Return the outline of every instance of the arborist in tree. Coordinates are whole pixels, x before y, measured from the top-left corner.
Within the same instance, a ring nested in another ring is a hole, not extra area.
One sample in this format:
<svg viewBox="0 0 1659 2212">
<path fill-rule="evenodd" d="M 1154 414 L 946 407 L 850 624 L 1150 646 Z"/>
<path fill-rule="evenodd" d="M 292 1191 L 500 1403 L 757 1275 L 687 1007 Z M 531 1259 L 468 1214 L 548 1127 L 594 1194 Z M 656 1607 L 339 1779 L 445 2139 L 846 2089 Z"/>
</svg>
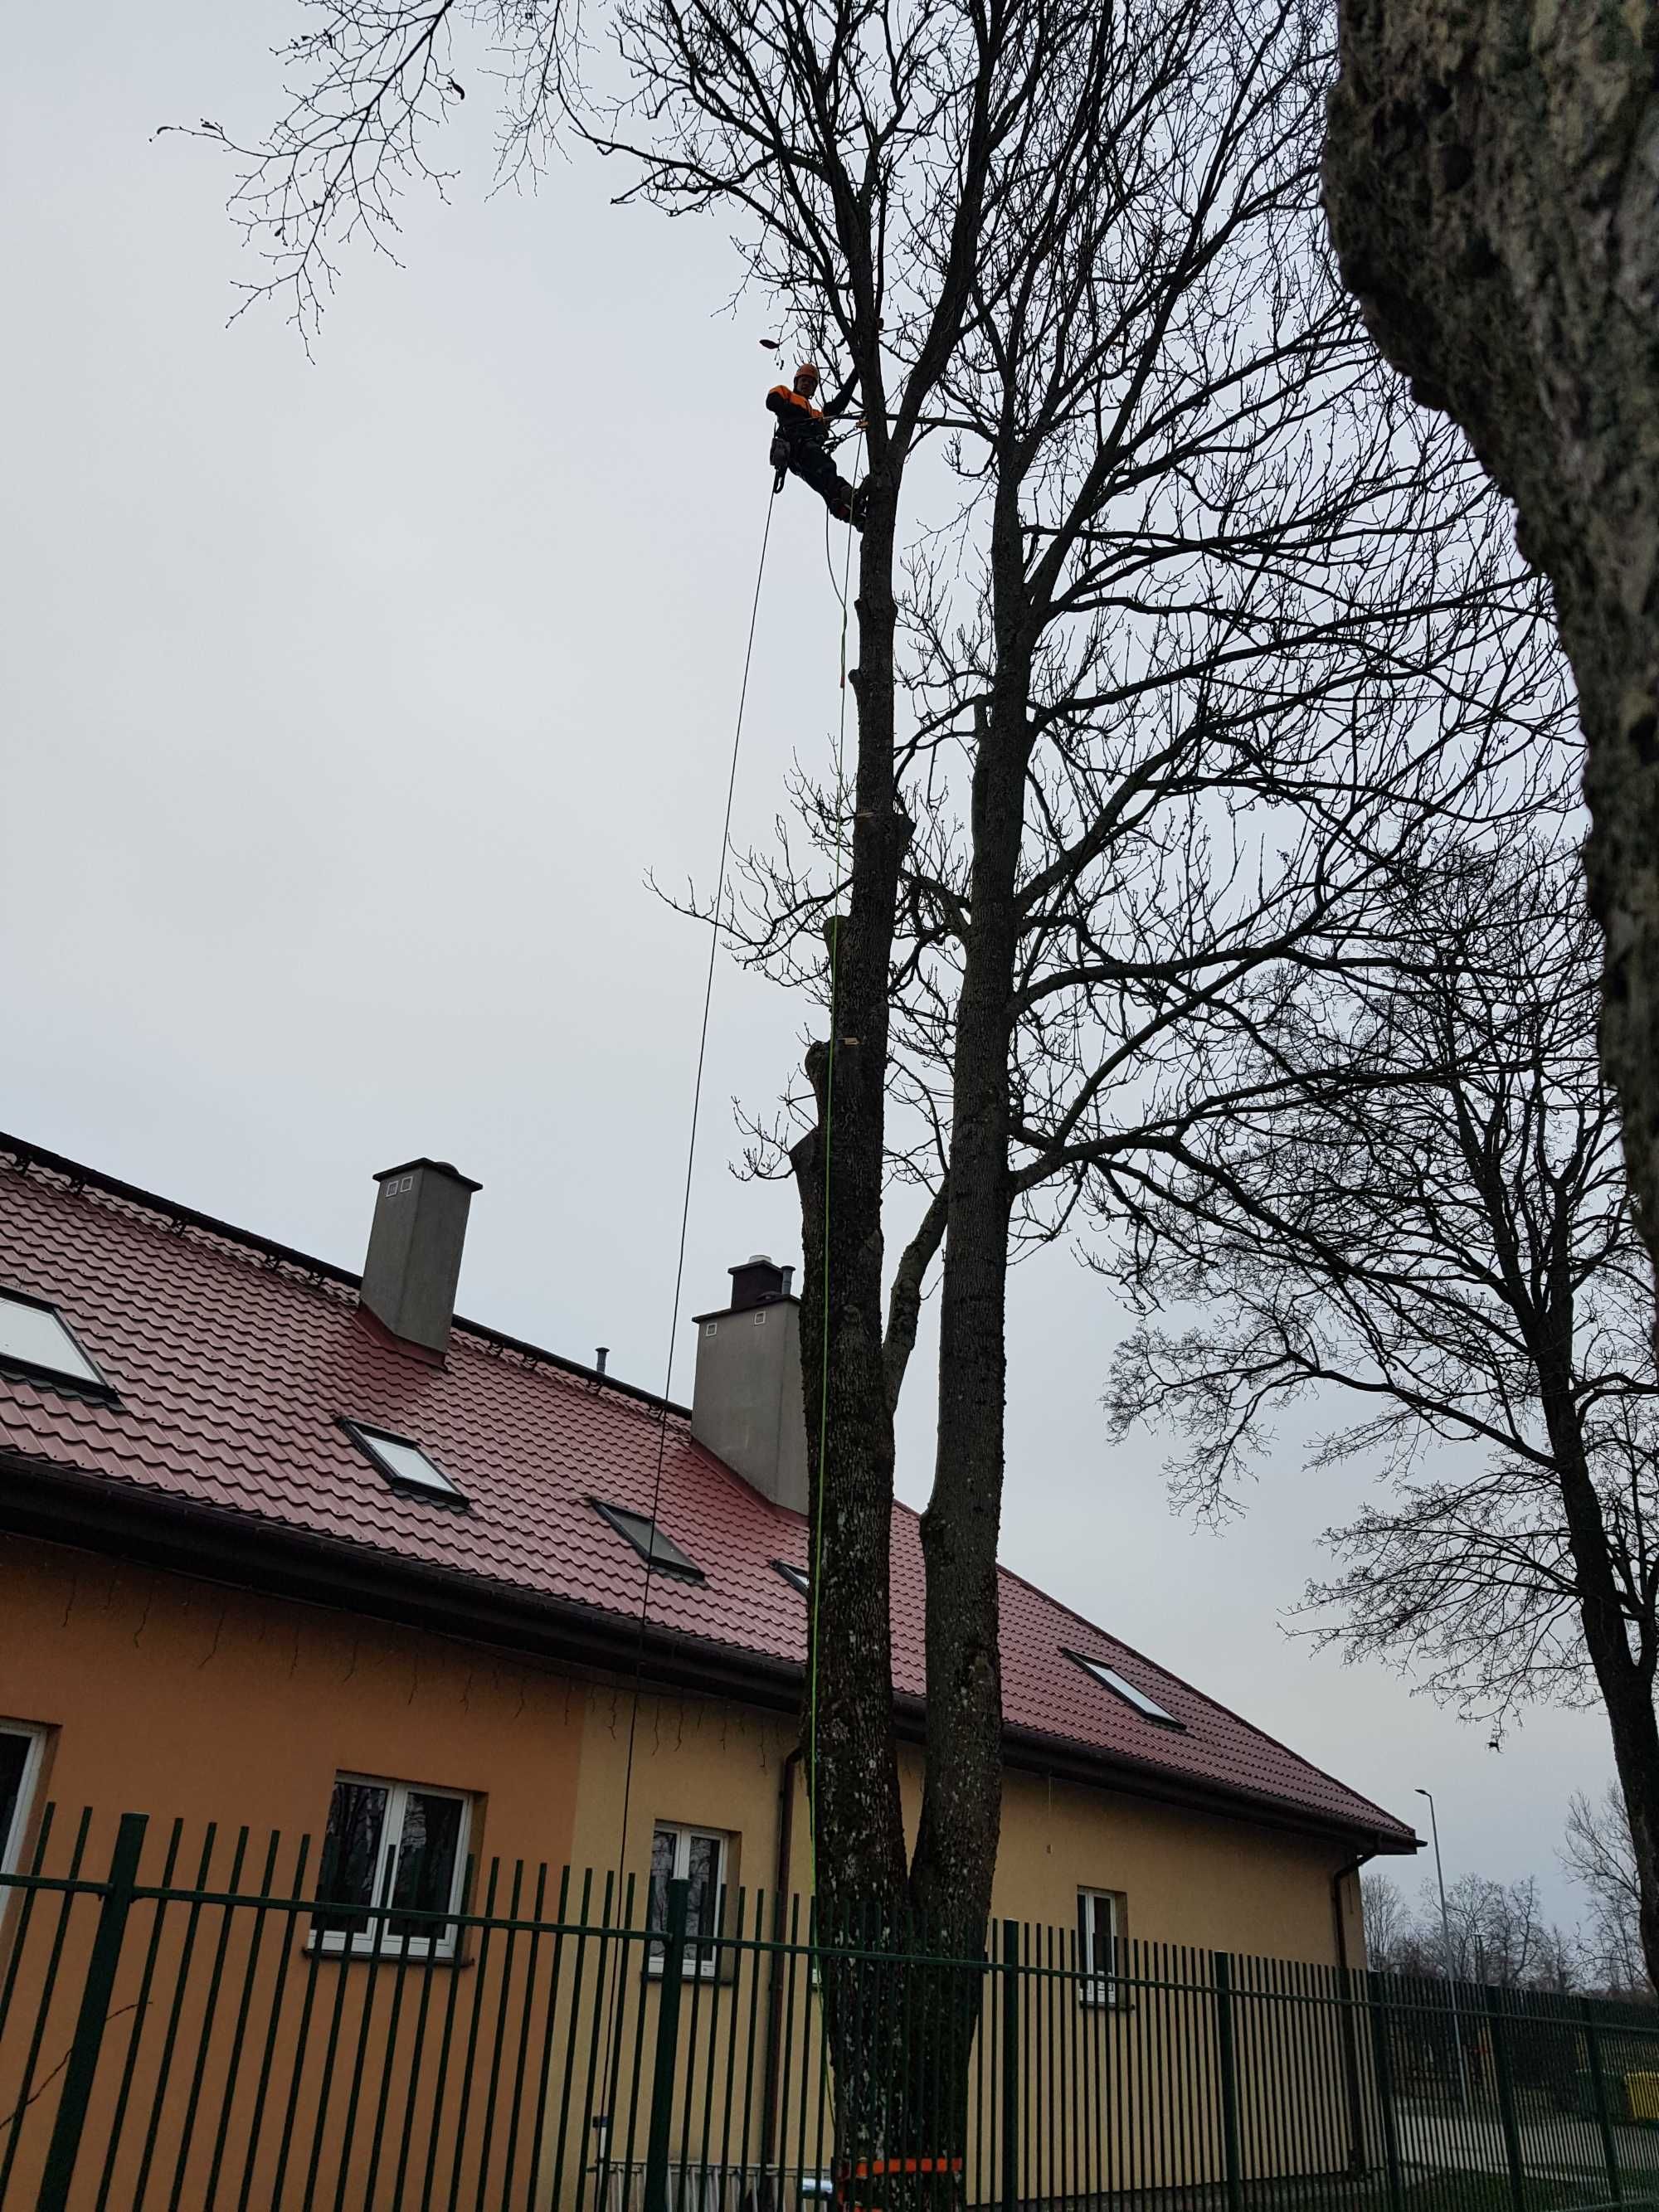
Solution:
<svg viewBox="0 0 1659 2212">
<path fill-rule="evenodd" d="M 807 362 L 797 369 L 792 385 L 777 385 L 767 394 L 766 405 L 777 420 L 769 457 L 775 472 L 775 494 L 781 489 L 786 473 L 794 473 L 819 494 L 836 519 L 861 529 L 863 522 L 864 486 L 854 487 L 842 477 L 833 462 L 829 432 L 830 417 L 840 412 L 845 396 L 827 411 L 816 406 L 815 398 L 821 380 L 817 366 Z"/>
</svg>

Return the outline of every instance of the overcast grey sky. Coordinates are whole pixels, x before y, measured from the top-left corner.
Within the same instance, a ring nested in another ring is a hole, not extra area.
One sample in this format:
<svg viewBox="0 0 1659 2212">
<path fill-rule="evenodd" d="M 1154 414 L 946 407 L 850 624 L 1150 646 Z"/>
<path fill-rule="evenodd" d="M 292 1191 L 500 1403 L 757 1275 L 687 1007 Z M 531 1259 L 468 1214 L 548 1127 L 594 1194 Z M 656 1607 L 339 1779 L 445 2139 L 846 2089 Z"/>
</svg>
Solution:
<svg viewBox="0 0 1659 2212">
<path fill-rule="evenodd" d="M 205 116 L 253 133 L 276 112 L 280 78 L 267 50 L 301 22 L 292 0 L 85 0 L 15 12 L 1 100 L 9 506 L 0 596 L 8 733 L 0 862 L 2 1123 L 14 1133 L 346 1265 L 360 1265 L 376 1169 L 428 1152 L 479 1177 L 461 1308 L 511 1332 L 661 1387 L 706 939 L 643 884 L 713 876 L 747 614 L 769 488 L 763 306 L 723 312 L 737 274 L 723 228 L 611 207 L 622 173 L 587 161 L 555 171 L 538 198 L 490 198 L 486 87 L 473 85 L 452 203 L 409 202 L 402 265 L 353 258 L 312 361 L 270 309 L 224 327 L 243 260 L 223 214 L 224 161 L 156 124 Z M 1248 1519 L 1217 1537 L 1172 1521 L 1162 1498 L 1159 1440 L 1109 1448 L 1097 1398 L 1121 1315 L 1069 1251 L 1018 1269 L 1012 1294 L 1006 1562 L 1407 1818 L 1436 1790 L 1449 1874 L 1539 1875 L 1558 1913 L 1574 1910 L 1553 1857 L 1571 1790 L 1600 1789 L 1611 1762 L 1598 1717 L 1539 1716 L 1498 1753 L 1385 1673 L 1314 1655 L 1279 1625 L 1358 1486 L 1304 1474 L 1297 1436 L 1281 1437 Z M 817 502 L 799 490 L 779 504 L 738 791 L 738 838 L 764 835 L 793 752 L 822 758 L 836 721 L 837 624 Z M 686 1285 L 688 1312 L 720 1301 L 727 1266 L 755 1249 L 798 1255 L 792 1193 L 732 1181 L 732 1096 L 764 1105 L 798 1055 L 800 1010 L 724 964 L 718 974 Z M 929 1480 L 927 1374 L 917 1366 L 904 1412 L 901 1491 L 920 1504 Z"/>
</svg>

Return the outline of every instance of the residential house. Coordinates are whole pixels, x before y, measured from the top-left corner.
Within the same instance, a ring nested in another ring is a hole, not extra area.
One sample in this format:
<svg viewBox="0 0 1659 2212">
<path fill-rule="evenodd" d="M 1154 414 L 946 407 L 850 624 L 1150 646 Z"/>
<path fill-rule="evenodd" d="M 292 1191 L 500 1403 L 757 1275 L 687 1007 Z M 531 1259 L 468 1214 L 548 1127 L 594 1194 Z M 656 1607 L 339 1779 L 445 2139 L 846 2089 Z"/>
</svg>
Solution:
<svg viewBox="0 0 1659 2212">
<path fill-rule="evenodd" d="M 149 1866 L 212 1890 L 241 1830 L 245 1885 L 270 1831 L 281 1837 L 263 1879 L 279 1895 L 303 1835 L 327 1910 L 289 1919 L 267 1952 L 303 1951 L 308 1980 L 387 1955 L 465 1964 L 466 1929 L 432 1916 L 459 1911 L 470 1863 L 474 1910 L 552 1917 L 560 1868 L 595 1870 L 588 1916 L 618 1875 L 659 1925 L 673 1877 L 687 1880 L 693 1928 L 706 1935 L 738 1899 L 807 1894 L 811 1874 L 799 1759 L 809 1572 L 798 1311 L 786 1271 L 759 1257 L 732 1269 L 730 1297 L 700 1318 L 690 1409 L 453 1313 L 473 1182 L 425 1159 L 381 1174 L 362 1277 L 9 1138 L 0 1142 L 0 1871 L 47 1866 L 74 1830 L 82 1869 L 101 1869 L 122 1813 L 149 1814 Z M 1340 1966 L 1363 1960 L 1355 1869 L 1367 1856 L 1418 1848 L 1410 1828 L 1162 1666 L 1014 1575 L 1004 1574 L 1002 1633 L 1007 1778 L 995 1915 L 1070 1930 L 1103 1980 L 1126 1942 L 1155 1942 Z M 893 1519 L 893 1666 L 901 1724 L 915 1736 L 923 1688 L 922 1562 L 915 1516 L 899 1506 Z M 27 2075 L 0 2017 L 0 2108 Z M 918 1759 L 906 1752 L 906 1809 L 915 1819 Z M 193 1856 L 214 1822 L 219 1857 Z"/>
</svg>

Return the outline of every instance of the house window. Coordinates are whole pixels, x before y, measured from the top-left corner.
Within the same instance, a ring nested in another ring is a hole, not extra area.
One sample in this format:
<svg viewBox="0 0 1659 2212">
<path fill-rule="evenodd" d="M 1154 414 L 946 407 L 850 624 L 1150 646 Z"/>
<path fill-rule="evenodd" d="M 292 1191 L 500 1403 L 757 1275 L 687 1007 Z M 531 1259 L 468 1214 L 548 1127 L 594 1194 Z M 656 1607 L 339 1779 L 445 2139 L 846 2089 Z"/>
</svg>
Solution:
<svg viewBox="0 0 1659 2212">
<path fill-rule="evenodd" d="M 356 1445 L 396 1489 L 416 1492 L 464 1507 L 467 1502 L 464 1494 L 422 1447 L 410 1440 L 345 1419 L 340 1424 Z"/>
<path fill-rule="evenodd" d="M 771 1563 L 775 1571 L 801 1596 L 809 1598 L 811 1591 L 810 1576 L 805 1569 L 781 1559 L 774 1559 Z"/>
<path fill-rule="evenodd" d="M 86 1389 L 112 1395 L 112 1388 L 52 1304 L 16 1291 L 0 1291 L 0 1366 L 54 1382 L 68 1382 Z"/>
<path fill-rule="evenodd" d="M 1073 1652 L 1066 1654 L 1094 1680 L 1123 1700 L 1145 1717 L 1178 1731 L 1185 1732 L 1185 1723 L 1177 1719 L 1146 1692 L 1138 1687 L 1108 1663 Z"/>
<path fill-rule="evenodd" d="M 699 1565 L 657 1525 L 651 1516 L 617 1507 L 595 1498 L 589 1500 L 597 1512 L 617 1533 L 624 1538 L 656 1571 L 678 1576 L 699 1583 L 706 1579 Z"/>
<path fill-rule="evenodd" d="M 1118 2000 L 1115 1977 L 1116 1944 L 1119 1929 L 1120 1898 L 1115 1893 L 1083 1887 L 1079 1893 L 1079 1991 L 1080 2002 L 1089 2005 L 1115 2005 Z"/>
<path fill-rule="evenodd" d="M 725 1834 L 675 1824 L 658 1823 L 653 1831 L 647 1932 L 659 1938 L 669 1924 L 669 1884 L 681 1879 L 688 1883 L 686 1925 L 689 1937 L 705 1940 L 687 1942 L 684 1970 L 713 1978 L 718 1964 L 714 1939 L 720 1928 L 726 1881 L 728 1838 Z M 647 1955 L 650 1972 L 661 1972 L 665 1947 L 659 1941 L 650 1944 Z"/>
<path fill-rule="evenodd" d="M 15 1871 L 21 1862 L 21 1849 L 45 1746 L 45 1729 L 32 1724 L 0 1719 L 0 1875 Z"/>
<path fill-rule="evenodd" d="M 465 1793 L 343 1774 L 334 1784 L 319 1879 L 313 1934 L 325 1950 L 443 1958 L 454 1956 L 457 1928 L 438 1916 L 459 1909 L 472 1803 Z"/>
</svg>

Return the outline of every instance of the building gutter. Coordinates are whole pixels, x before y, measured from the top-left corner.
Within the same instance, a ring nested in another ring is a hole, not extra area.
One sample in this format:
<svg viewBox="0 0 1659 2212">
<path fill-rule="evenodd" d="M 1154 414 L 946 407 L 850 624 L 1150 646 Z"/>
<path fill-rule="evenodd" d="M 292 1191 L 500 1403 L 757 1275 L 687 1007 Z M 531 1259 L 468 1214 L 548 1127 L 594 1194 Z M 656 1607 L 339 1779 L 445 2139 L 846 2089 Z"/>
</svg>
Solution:
<svg viewBox="0 0 1659 2212">
<path fill-rule="evenodd" d="M 558 1663 L 586 1674 L 635 1675 L 641 1643 L 639 1618 L 465 1574 L 260 1517 L 242 1509 L 176 1498 L 118 1479 L 0 1449 L 0 1529 L 96 1552 L 207 1582 L 355 1613 Z M 1421 1849 L 1416 1835 L 1323 1817 L 1281 1800 L 1171 1775 L 1166 1768 L 1105 1756 L 1042 1731 L 1007 1725 L 1002 1748 L 1009 1767 L 1273 1828 L 1365 1846 L 1365 1856 Z M 649 1622 L 642 1644 L 650 1686 L 733 1699 L 793 1717 L 800 1711 L 805 1667 Z M 925 1708 L 919 1696 L 896 1695 L 892 1709 L 900 1740 L 913 1745 L 925 1740 Z"/>
<path fill-rule="evenodd" d="M 782 1944 L 789 1890 L 796 1778 L 802 1764 L 803 1750 L 799 1742 L 787 1755 L 781 1775 L 773 1887 L 774 1946 L 770 1955 L 764 2047 L 760 2169 L 763 2184 L 774 2160 L 776 2142 L 785 1989 Z"/>
<path fill-rule="evenodd" d="M 1341 1989 L 1340 2008 L 1345 2084 L 1350 2141 L 1349 2172 L 1356 2176 L 1367 2171 L 1366 2142 L 1354 2001 L 1355 1983 L 1351 1969 L 1342 1899 L 1342 1884 L 1350 1875 L 1356 1875 L 1376 1852 L 1363 1851 L 1336 1869 L 1331 1879 L 1331 1894 L 1335 1930 L 1337 1961 Z"/>
</svg>

